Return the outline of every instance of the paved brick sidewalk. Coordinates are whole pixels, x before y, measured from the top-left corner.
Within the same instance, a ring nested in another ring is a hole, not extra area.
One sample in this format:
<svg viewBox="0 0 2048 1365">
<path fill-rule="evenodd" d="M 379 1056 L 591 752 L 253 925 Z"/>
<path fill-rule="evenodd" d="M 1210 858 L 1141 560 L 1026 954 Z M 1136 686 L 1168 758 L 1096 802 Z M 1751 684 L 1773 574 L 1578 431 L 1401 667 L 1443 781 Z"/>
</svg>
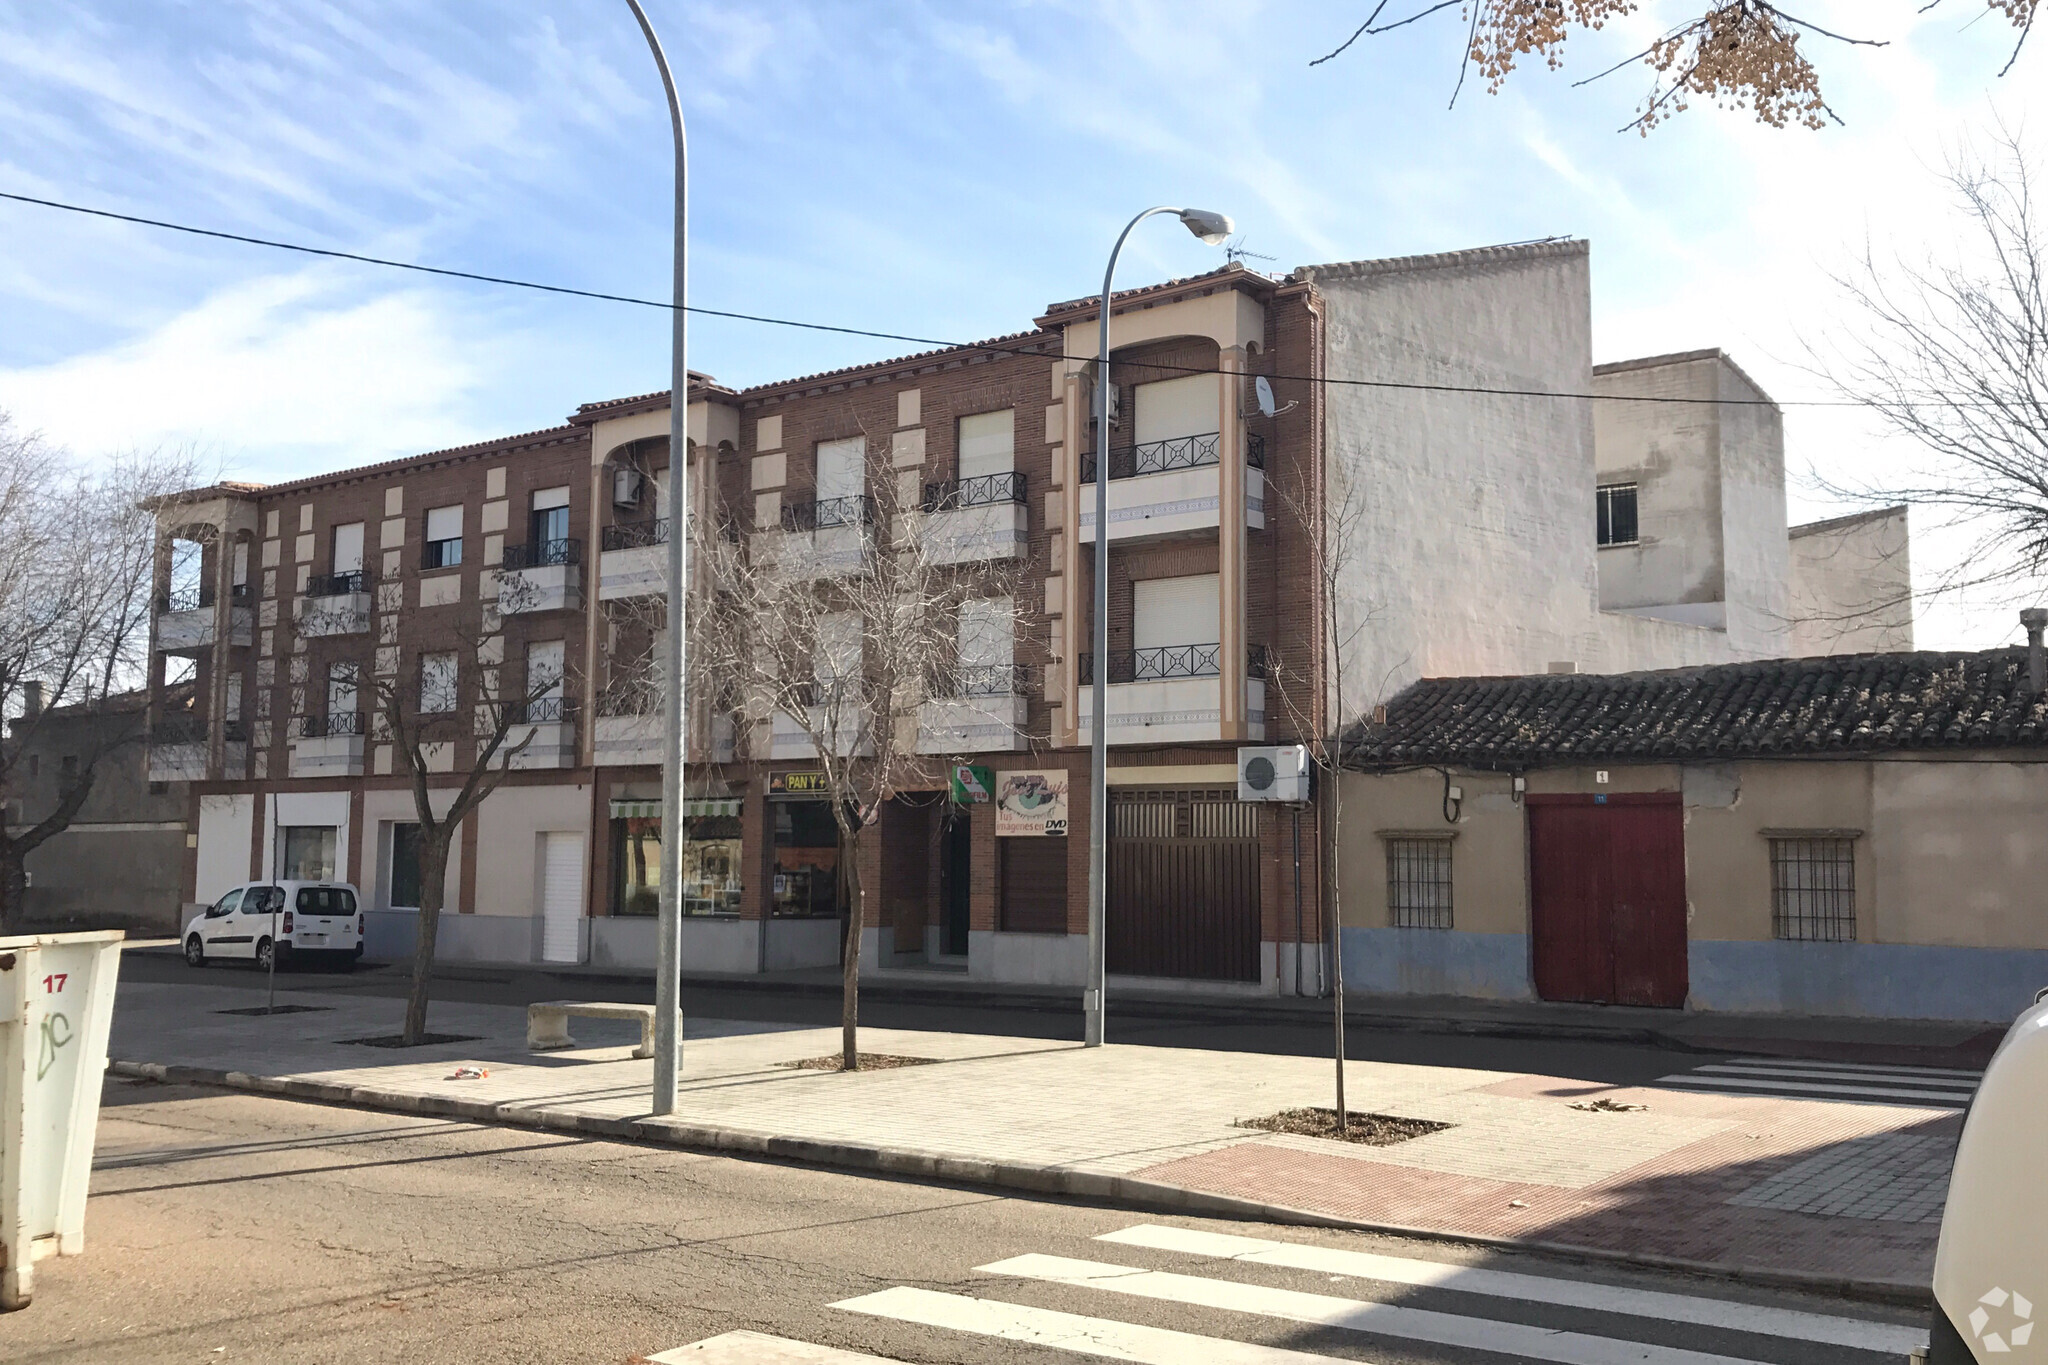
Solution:
<svg viewBox="0 0 2048 1365">
<path fill-rule="evenodd" d="M 835 1150 L 897 1153 L 882 1169 L 920 1170 L 1086 1193 L 1188 1192 L 1442 1234 L 1509 1239 L 1924 1293 L 1928 1284 L 1948 1166 L 1961 1116 L 1921 1109 L 1608 1087 L 1556 1078 L 1428 1066 L 1353 1062 L 1346 1083 L 1356 1108 L 1451 1123 L 1451 1128 L 1391 1147 L 1369 1148 L 1243 1129 L 1237 1121 L 1329 1100 L 1330 1064 L 1312 1059 L 1128 1045 L 1094 1049 L 1040 1040 L 874 1029 L 862 1033 L 867 1049 L 941 1059 L 942 1064 L 844 1076 L 782 1065 L 836 1051 L 838 1030 L 691 1020 L 678 1113 L 672 1121 L 646 1118 L 652 1062 L 629 1059 L 635 1025 L 572 1020 L 577 1050 L 537 1055 L 524 1051 L 524 1010 L 496 1005 L 436 1004 L 431 1028 L 473 1039 L 397 1053 L 347 1041 L 395 1031 L 403 1003 L 330 991 L 279 994 L 317 1010 L 262 1018 L 221 1013 L 250 1003 L 245 988 L 129 983 L 120 988 L 110 1053 L 118 1060 L 287 1079 L 303 1092 L 375 1103 L 449 1104 L 511 1122 L 629 1124 L 632 1135 L 833 1159 Z M 1594 1113 L 1570 1106 L 1605 1096 L 1648 1110 Z M 461 1063 L 486 1067 L 487 1079 L 451 1080 Z"/>
</svg>

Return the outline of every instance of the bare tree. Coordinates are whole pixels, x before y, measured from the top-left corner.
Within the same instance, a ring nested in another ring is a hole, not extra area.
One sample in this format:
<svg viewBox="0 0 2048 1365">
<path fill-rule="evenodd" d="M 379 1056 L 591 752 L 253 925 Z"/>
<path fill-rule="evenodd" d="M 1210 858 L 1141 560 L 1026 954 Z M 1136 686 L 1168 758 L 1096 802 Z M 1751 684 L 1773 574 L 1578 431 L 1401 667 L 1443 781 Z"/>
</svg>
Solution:
<svg viewBox="0 0 2048 1365">
<path fill-rule="evenodd" d="M 1793 123 L 1815 129 L 1840 120 L 1822 97 L 1819 70 L 1799 47 L 1807 35 L 1853 46 L 1882 47 L 1885 41 L 1836 33 L 1764 0 L 1721 0 L 1660 33 L 1647 47 L 1578 82 L 1582 86 L 1639 63 L 1652 71 L 1651 89 L 1625 128 L 1647 134 L 1657 123 L 1685 109 L 1693 96 L 1711 99 L 1722 107 L 1751 109 L 1759 121 L 1779 129 Z M 1541 57 L 1553 71 L 1563 65 L 1563 44 L 1573 30 L 1598 30 L 1638 12 L 1640 0 L 1412 0 L 1404 5 L 1378 0 L 1365 19 L 1338 48 L 1311 62 L 1311 67 L 1332 60 L 1364 37 L 1382 34 L 1454 8 L 1468 28 L 1452 104 L 1461 91 L 1467 71 L 1476 68 L 1491 92 L 1497 92 L 1523 56 Z M 2040 0 L 1981 0 L 1991 14 L 2003 16 L 2019 33 L 2001 75 L 2012 68 L 2038 14 Z M 1922 9 L 1933 9 L 1943 0 L 1930 0 Z"/>
<path fill-rule="evenodd" d="M 1919 461 L 1901 481 L 1819 479 L 1826 492 L 1863 503 L 1908 503 L 1939 509 L 1976 538 L 1969 551 L 1936 583 L 1935 592 L 1989 586 L 2037 588 L 2048 573 L 2048 228 L 2031 196 L 2032 176 L 2026 151 L 2016 136 L 2006 131 L 1989 159 L 1966 151 L 1952 158 L 1944 178 L 1959 205 L 1961 226 L 1944 255 L 1911 262 L 1898 255 L 1881 261 L 1868 247 L 1841 283 L 1853 315 L 1827 350 L 1816 348 L 1811 364 L 1840 390 L 1918 448 Z"/>
<path fill-rule="evenodd" d="M 12 716 L 8 743 L 0 746 L 0 797 L 19 791 L 18 763 L 55 707 L 101 709 L 108 722 L 63 775 L 55 805 L 24 827 L 0 826 L 0 927 L 19 924 L 26 887 L 25 860 L 35 849 L 70 826 L 89 796 L 104 761 L 143 739 L 144 709 L 107 707 L 108 698 L 140 685 L 146 673 L 156 508 L 196 482 L 191 458 L 163 453 L 117 457 L 93 469 L 81 468 L 0 413 L 0 712 Z"/>
<path fill-rule="evenodd" d="M 768 757 L 758 739 L 780 730 L 816 759 L 835 822 L 850 905 L 842 961 L 842 1066 L 857 1070 L 858 971 L 868 892 L 860 867 L 864 839 L 898 789 L 934 780 L 941 761 L 918 753 L 919 710 L 926 698 L 946 695 L 971 712 L 980 698 L 1009 695 L 1023 673 L 1013 654 L 982 663 L 985 641 L 1006 640 L 1022 646 L 1022 561 L 971 553 L 977 519 L 971 508 L 920 499 L 878 455 L 889 443 L 868 439 L 866 494 L 792 508 L 784 529 L 756 532 L 747 543 L 700 539 L 700 564 L 709 579 L 707 607 L 693 636 L 708 671 L 730 682 L 756 758 Z"/>
<path fill-rule="evenodd" d="M 451 845 L 463 822 L 499 788 L 515 761 L 552 728 L 574 720 L 577 701 L 562 667 L 525 665 L 515 681 L 503 658 L 502 613 L 529 605 L 538 593 L 526 580 L 508 575 L 502 581 L 498 602 L 485 604 L 473 627 L 456 627 L 436 641 L 447 648 L 421 651 L 400 662 L 400 672 L 375 678 L 371 685 L 371 740 L 391 745 L 395 768 L 409 777 L 419 829 L 417 937 L 401 1045 L 412 1046 L 425 1041 L 431 980 Z"/>
<path fill-rule="evenodd" d="M 1331 964 L 1336 1130 L 1342 1135 L 1348 1128 L 1345 1076 L 1344 996 L 1341 929 L 1342 775 L 1346 738 L 1361 717 L 1363 698 L 1358 684 L 1346 677 L 1350 651 L 1371 620 L 1369 604 L 1353 600 L 1353 571 L 1359 556 L 1368 507 L 1365 488 L 1346 462 L 1332 458 L 1318 481 L 1308 470 L 1298 470 L 1293 480 L 1273 482 L 1288 517 L 1306 535 L 1310 546 L 1313 600 L 1320 630 L 1313 647 L 1322 657 L 1313 665 L 1283 651 L 1269 661 L 1269 684 L 1330 793 L 1328 839 L 1324 847 L 1330 904 L 1325 937 Z"/>
</svg>

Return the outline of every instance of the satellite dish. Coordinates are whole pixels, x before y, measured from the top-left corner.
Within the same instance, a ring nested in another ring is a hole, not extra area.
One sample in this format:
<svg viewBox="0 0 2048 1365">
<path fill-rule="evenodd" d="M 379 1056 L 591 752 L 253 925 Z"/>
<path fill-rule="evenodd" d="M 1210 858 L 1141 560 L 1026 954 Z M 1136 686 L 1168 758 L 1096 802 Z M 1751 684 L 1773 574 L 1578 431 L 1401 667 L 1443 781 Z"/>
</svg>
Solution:
<svg viewBox="0 0 2048 1365">
<path fill-rule="evenodd" d="M 1255 390 L 1256 402 L 1260 412 L 1264 416 L 1270 418 L 1292 410 L 1298 404 L 1291 402 L 1284 407 L 1277 407 L 1271 383 L 1265 375 L 1255 376 Z"/>
</svg>

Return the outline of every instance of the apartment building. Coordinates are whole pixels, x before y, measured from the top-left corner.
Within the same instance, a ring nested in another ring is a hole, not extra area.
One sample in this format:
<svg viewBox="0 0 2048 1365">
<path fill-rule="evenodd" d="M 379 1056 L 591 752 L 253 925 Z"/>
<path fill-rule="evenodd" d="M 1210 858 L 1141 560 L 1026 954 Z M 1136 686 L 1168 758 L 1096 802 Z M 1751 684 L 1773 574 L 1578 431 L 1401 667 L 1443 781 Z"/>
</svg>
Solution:
<svg viewBox="0 0 2048 1365">
<path fill-rule="evenodd" d="M 1598 385 L 1635 382 L 1590 362 L 1590 273 L 1584 243 L 1545 244 L 1262 274 L 1237 266 L 1119 294 L 1112 320 L 1112 441 L 1094 449 L 1097 302 L 1056 303 L 1028 330 L 978 343 L 737 390 L 695 375 L 687 402 L 692 516 L 726 543 L 840 573 L 882 503 L 912 508 L 965 575 L 994 560 L 1022 567 L 1025 601 L 998 639 L 963 611 L 958 662 L 919 704 L 915 742 L 926 772 L 884 805 L 864 849 L 869 966 L 959 971 L 979 979 L 1073 985 L 1084 977 L 1089 692 L 1098 666 L 1108 678 L 1111 974 L 1214 992 L 1314 990 L 1324 905 L 1319 807 L 1238 800 L 1237 749 L 1296 741 L 1431 674 L 1708 663 L 1782 653 L 1791 630 L 1778 413 L 1760 394 L 1738 423 L 1702 426 L 1697 404 L 1647 404 L 1622 436 L 1605 436 Z M 661 811 L 659 693 L 645 666 L 660 623 L 669 394 L 585 403 L 561 427 L 286 484 L 198 489 L 161 512 L 151 771 L 193 782 L 191 899 L 264 875 L 346 876 L 365 892 L 374 956 L 409 944 L 418 877 L 411 782 L 364 699 L 380 679 L 401 679 L 454 713 L 490 687 L 521 697 L 506 783 L 463 825 L 439 948 L 452 959 L 651 964 Z M 837 960 L 848 881 L 808 738 L 785 716 L 746 723 L 714 681 L 696 690 L 686 817 L 684 955 L 693 970 L 755 973 Z M 1613 478 L 1682 438 L 1735 494 L 1715 498 L 1711 528 L 1658 512 L 1659 485 L 1639 476 L 1633 538 L 1615 539 Z M 1314 555 L 1336 471 L 1364 493 L 1339 615 L 1352 639 L 1342 688 L 1325 667 Z M 1640 608 L 1619 587 L 1643 556 L 1680 534 L 1762 545 Z M 1711 353 L 1624 371 L 1694 381 L 1733 369 Z M 1109 574 L 1109 654 L 1093 659 L 1089 615 L 1095 573 Z M 435 747 L 436 782 L 453 786 L 470 761 L 466 736 Z M 1107 524 L 1094 524 L 1094 479 L 1109 478 Z M 192 709 L 167 708 L 188 674 Z"/>
</svg>

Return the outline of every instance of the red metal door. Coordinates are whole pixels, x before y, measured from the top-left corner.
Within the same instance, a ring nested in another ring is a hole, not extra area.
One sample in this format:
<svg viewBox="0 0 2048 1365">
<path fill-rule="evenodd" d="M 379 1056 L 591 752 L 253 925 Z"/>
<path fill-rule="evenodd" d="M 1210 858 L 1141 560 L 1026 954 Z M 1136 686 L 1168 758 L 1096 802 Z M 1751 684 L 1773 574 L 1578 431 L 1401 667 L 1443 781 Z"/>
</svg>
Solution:
<svg viewBox="0 0 2048 1365">
<path fill-rule="evenodd" d="M 1617 794 L 1606 798 L 1569 796 L 1528 798 L 1534 975 L 1538 994 L 1545 1000 L 1682 1007 L 1688 987 L 1682 811 L 1676 794 Z"/>
</svg>

